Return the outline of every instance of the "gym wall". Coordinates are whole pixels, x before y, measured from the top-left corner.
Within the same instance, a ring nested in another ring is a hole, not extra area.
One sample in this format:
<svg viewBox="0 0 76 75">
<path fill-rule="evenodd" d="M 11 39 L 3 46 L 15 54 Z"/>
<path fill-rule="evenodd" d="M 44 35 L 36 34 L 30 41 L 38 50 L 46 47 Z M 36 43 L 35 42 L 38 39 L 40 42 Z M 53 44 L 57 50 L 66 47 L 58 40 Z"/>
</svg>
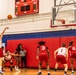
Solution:
<svg viewBox="0 0 76 75">
<path fill-rule="evenodd" d="M 45 41 L 47 46 L 48 46 L 50 53 L 50 63 L 49 61 L 50 68 L 54 68 L 56 60 L 54 58 L 54 52 L 57 48 L 61 47 L 62 42 L 63 43 L 67 43 L 66 44 L 68 48 L 68 42 L 72 40 L 74 40 L 74 45 L 76 45 L 76 39 L 75 41 L 76 37 L 76 33 L 75 35 L 76 31 L 76 30 L 71 30 L 67 31 L 63 31 L 51 32 L 43 32 L 37 33 L 23 34 L 11 35 L 5 36 L 3 37 L 3 41 L 6 42 L 6 47 L 9 51 L 10 49 L 10 52 L 14 52 L 16 48 L 19 43 L 23 43 L 22 44 L 24 48 L 25 50 L 26 48 L 27 54 L 26 53 L 27 60 L 26 58 L 27 62 L 26 65 L 28 66 L 26 67 L 33 68 L 38 68 L 38 60 L 36 58 L 36 51 L 38 44 L 37 43 L 42 40 L 43 41 Z M 70 69 L 70 57 L 68 61 L 69 62 L 67 62 Z M 43 68 L 47 67 L 46 66 L 44 62 L 43 63 Z M 61 65 L 58 67 L 63 68 L 63 66 Z M 75 65 L 76 67 L 76 64 Z"/>
</svg>

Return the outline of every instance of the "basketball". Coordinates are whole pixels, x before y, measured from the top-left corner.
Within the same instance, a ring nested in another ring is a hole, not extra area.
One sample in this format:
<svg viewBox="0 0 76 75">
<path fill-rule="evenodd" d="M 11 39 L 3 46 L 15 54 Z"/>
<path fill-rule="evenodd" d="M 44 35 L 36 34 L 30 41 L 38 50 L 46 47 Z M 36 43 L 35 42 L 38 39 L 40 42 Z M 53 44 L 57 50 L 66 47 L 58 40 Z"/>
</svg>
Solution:
<svg viewBox="0 0 76 75">
<path fill-rule="evenodd" d="M 61 20 L 62 24 L 65 24 L 65 20 L 63 19 Z"/>
<path fill-rule="evenodd" d="M 10 20 L 12 19 L 12 15 L 10 14 L 6 17 Z"/>
<path fill-rule="evenodd" d="M 56 21 L 58 21 L 62 23 L 63 24 L 65 24 L 65 20 L 63 19 L 56 19 Z"/>
</svg>

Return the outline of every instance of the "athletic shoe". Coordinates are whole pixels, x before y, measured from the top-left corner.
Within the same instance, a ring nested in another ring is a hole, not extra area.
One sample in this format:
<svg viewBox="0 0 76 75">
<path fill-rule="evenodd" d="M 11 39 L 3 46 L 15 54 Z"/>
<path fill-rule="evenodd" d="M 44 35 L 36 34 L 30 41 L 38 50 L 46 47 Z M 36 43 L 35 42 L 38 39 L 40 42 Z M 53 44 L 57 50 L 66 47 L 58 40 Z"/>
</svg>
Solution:
<svg viewBox="0 0 76 75">
<path fill-rule="evenodd" d="M 3 75 L 3 73 L 4 72 L 0 71 L 0 74 Z"/>
<path fill-rule="evenodd" d="M 17 68 L 14 69 L 19 72 L 21 71 Z"/>
<path fill-rule="evenodd" d="M 38 75 L 41 75 L 41 72 L 39 72 Z"/>
<path fill-rule="evenodd" d="M 16 70 L 16 67 L 13 69 Z"/>
<path fill-rule="evenodd" d="M 51 75 L 49 72 L 48 75 Z"/>
<path fill-rule="evenodd" d="M 17 70 L 16 66 L 14 69 L 15 70 Z"/>
<path fill-rule="evenodd" d="M 71 75 L 74 75 L 74 71 L 73 72 L 72 70 Z"/>
</svg>

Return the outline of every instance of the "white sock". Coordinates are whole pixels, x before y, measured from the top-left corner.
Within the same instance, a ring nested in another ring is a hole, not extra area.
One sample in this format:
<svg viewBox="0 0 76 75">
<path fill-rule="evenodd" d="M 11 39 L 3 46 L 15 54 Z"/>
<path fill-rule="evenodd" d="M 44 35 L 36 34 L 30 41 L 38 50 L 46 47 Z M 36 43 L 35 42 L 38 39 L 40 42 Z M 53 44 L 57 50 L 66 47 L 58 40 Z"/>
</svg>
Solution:
<svg viewBox="0 0 76 75">
<path fill-rule="evenodd" d="M 19 69 L 19 67 L 17 67 L 15 68 Z"/>
<path fill-rule="evenodd" d="M 0 71 L 2 71 L 2 66 L 0 66 Z"/>
<path fill-rule="evenodd" d="M 74 72 L 74 70 L 71 71 Z"/>
<path fill-rule="evenodd" d="M 15 68 L 16 70 L 17 66 L 15 66 Z"/>
<path fill-rule="evenodd" d="M 41 72 L 41 70 L 38 71 Z"/>
</svg>

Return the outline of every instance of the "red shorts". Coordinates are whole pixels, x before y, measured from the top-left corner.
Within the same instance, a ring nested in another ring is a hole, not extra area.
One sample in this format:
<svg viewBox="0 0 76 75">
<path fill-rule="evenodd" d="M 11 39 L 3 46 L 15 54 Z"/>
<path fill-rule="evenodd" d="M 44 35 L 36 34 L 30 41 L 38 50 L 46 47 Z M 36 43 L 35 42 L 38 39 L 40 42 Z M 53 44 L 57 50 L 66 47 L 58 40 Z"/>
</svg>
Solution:
<svg viewBox="0 0 76 75">
<path fill-rule="evenodd" d="M 66 64 L 67 62 L 66 63 L 66 58 L 62 55 L 57 55 L 56 60 L 56 61 L 61 63 L 62 64 Z"/>
<path fill-rule="evenodd" d="M 72 54 L 71 57 L 71 58 L 75 58 L 76 60 L 76 52 Z"/>
<path fill-rule="evenodd" d="M 3 52 L 1 48 L 0 49 L 0 57 L 3 57 Z"/>
<path fill-rule="evenodd" d="M 47 64 L 48 60 L 48 55 L 44 53 L 42 54 L 40 54 L 39 57 L 39 61 L 41 62 L 45 61 Z"/>
</svg>

